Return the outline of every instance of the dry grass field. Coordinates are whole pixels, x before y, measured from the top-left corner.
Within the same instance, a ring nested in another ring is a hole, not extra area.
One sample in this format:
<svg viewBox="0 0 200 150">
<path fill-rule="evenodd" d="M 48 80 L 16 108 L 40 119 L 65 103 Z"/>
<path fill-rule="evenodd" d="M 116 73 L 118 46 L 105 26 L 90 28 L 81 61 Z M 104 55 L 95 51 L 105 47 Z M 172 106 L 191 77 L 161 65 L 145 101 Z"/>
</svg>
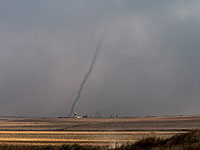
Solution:
<svg viewBox="0 0 200 150">
<path fill-rule="evenodd" d="M 31 145 L 55 145 L 72 144 L 76 143 L 82 145 L 113 145 L 120 144 L 133 143 L 138 140 L 148 137 L 155 137 L 168 138 L 178 133 L 183 133 L 200 127 L 200 116 L 196 115 L 197 116 L 185 116 L 163 117 L 157 117 L 135 118 L 80 118 L 82 119 L 74 118 L 28 118 L 6 117 L 0 117 L 0 144 L 4 144 Z"/>
</svg>

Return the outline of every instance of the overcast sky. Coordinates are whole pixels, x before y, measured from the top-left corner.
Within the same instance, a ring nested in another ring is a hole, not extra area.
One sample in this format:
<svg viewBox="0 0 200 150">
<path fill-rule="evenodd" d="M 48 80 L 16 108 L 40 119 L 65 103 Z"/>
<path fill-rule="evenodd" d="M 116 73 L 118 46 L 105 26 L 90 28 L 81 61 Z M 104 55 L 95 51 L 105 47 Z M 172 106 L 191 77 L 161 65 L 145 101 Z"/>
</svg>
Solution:
<svg viewBox="0 0 200 150">
<path fill-rule="evenodd" d="M 104 31 L 106 31 L 104 41 L 94 67 L 93 71 L 86 84 L 80 99 L 74 110 L 81 115 L 98 116 L 111 116 L 109 115 L 128 116 L 165 115 L 186 114 L 195 114 L 200 113 L 200 11 L 200 1 L 196 0 L 92 0 L 0 0 L 0 115 L 35 116 L 46 116 L 50 117 L 67 116 L 70 110 L 72 104 L 75 99 L 81 82 L 88 68 L 93 56 L 98 42 L 101 38 Z"/>
</svg>

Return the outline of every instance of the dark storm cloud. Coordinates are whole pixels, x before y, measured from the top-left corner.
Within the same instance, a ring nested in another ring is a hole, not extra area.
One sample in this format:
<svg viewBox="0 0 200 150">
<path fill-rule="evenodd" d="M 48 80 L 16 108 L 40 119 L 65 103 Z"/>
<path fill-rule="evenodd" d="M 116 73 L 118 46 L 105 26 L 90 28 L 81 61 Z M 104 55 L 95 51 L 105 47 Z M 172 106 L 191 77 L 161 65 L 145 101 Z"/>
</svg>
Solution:
<svg viewBox="0 0 200 150">
<path fill-rule="evenodd" d="M 98 41 L 101 37 L 107 19 L 112 18 L 108 31 L 104 40 L 104 44 L 93 71 L 93 73 L 87 83 L 75 111 L 82 114 L 97 115 L 122 115 L 126 116 L 147 115 L 184 114 L 198 113 L 200 81 L 199 80 L 200 71 L 199 50 L 200 46 L 199 42 L 200 36 L 200 12 L 198 8 L 200 2 L 196 1 L 182 1 L 176 0 L 170 1 L 165 1 L 155 0 L 151 1 L 141 0 L 80 0 L 76 1 L 68 0 L 47 0 L 41 1 L 37 0 L 33 1 L 21 0 L 17 1 L 13 0 L 8 1 L 4 0 L 0 2 L 0 113 L 4 115 L 54 116 L 66 116 L 68 113 L 75 97 L 81 81 L 91 61 Z"/>
</svg>

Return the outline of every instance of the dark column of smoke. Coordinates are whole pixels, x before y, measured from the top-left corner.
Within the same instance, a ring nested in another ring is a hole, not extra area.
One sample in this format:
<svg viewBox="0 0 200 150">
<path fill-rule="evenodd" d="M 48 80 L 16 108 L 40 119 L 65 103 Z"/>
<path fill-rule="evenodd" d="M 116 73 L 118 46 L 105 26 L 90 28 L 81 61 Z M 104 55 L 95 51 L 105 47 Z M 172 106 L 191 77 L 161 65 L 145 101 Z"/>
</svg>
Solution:
<svg viewBox="0 0 200 150">
<path fill-rule="evenodd" d="M 94 66 L 95 63 L 100 50 L 102 45 L 103 45 L 103 43 L 105 36 L 106 31 L 104 30 L 103 34 L 101 38 L 98 42 L 96 46 L 95 52 L 91 62 L 89 68 L 84 77 L 80 85 L 80 87 L 77 94 L 76 98 L 72 105 L 70 112 L 68 116 L 71 117 L 72 117 L 73 112 L 74 114 L 74 109 L 76 104 L 79 100 L 81 96 L 81 94 L 84 88 L 84 86 L 93 70 Z"/>
</svg>

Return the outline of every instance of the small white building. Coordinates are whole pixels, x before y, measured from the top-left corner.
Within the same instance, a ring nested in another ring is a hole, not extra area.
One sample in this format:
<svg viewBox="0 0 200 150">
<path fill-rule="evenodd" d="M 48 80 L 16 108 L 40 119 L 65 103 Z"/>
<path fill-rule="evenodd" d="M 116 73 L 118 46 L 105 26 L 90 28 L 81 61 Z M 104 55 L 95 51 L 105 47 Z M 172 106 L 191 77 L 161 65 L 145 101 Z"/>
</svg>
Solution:
<svg viewBox="0 0 200 150">
<path fill-rule="evenodd" d="M 82 118 L 82 116 L 78 116 L 77 113 L 74 113 L 74 118 Z"/>
</svg>

